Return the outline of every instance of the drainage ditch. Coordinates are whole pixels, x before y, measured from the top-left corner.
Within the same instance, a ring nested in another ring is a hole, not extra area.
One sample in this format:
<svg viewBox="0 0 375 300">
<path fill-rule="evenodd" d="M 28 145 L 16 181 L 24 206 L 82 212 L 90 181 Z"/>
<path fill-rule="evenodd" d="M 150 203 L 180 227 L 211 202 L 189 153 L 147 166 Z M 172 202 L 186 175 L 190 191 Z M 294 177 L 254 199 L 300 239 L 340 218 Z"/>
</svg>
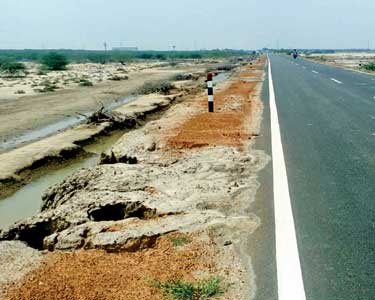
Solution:
<svg viewBox="0 0 375 300">
<path fill-rule="evenodd" d="M 10 196 L 0 200 L 0 230 L 8 227 L 18 221 L 36 214 L 40 211 L 41 204 L 42 202 L 41 197 L 45 190 L 49 187 L 60 182 L 65 178 L 80 169 L 94 166 L 98 161 L 101 153 L 109 149 L 126 131 L 117 131 L 108 136 L 101 137 L 99 140 L 94 143 L 84 147 L 85 152 L 89 153 L 88 157 L 68 163 L 47 172 L 26 185 L 22 187 Z"/>
</svg>

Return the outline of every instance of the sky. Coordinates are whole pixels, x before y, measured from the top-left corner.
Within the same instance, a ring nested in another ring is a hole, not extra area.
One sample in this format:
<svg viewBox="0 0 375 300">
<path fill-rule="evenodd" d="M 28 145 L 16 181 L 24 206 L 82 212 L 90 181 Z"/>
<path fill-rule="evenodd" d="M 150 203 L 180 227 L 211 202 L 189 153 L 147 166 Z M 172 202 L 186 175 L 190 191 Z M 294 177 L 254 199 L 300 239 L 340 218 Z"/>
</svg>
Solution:
<svg viewBox="0 0 375 300">
<path fill-rule="evenodd" d="M 104 49 L 103 42 L 107 43 L 109 48 L 120 46 L 136 46 L 142 49 L 169 50 L 174 44 L 177 50 L 186 50 L 228 48 L 236 49 L 285 48 L 367 48 L 369 43 L 371 48 L 375 48 L 375 0 L 189 0 L 32 0 L 0 0 L 0 49 L 22 49 L 26 48 L 53 49 L 67 48 L 74 49 Z"/>
</svg>

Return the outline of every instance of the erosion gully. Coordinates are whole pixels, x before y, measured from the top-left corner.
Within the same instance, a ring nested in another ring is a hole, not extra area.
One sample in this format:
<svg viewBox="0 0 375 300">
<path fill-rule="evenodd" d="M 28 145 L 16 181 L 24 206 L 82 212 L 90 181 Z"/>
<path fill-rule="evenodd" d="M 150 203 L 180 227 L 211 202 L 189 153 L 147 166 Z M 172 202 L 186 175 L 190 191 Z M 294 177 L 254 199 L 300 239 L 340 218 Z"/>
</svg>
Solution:
<svg viewBox="0 0 375 300">
<path fill-rule="evenodd" d="M 50 187 L 60 182 L 73 173 L 83 168 L 95 166 L 101 153 L 109 149 L 126 131 L 116 131 L 107 136 L 102 137 L 91 144 L 83 148 L 89 155 L 84 158 L 79 158 L 74 161 L 48 171 L 21 188 L 11 195 L 0 200 L 0 230 L 5 229 L 14 223 L 18 221 L 36 214 L 40 211 L 42 201 L 41 198 L 44 192 Z M 36 140 L 53 134 L 59 131 L 67 129 L 84 121 L 84 118 L 67 118 L 56 123 L 26 134 L 16 139 L 8 141 L 6 145 L 2 143 L 0 150 L 13 148 L 22 144 Z M 116 101 L 107 107 L 107 109 L 114 109 L 125 104 L 136 100 L 136 96 L 127 96 Z M 223 72 L 214 77 L 214 84 L 227 80 L 231 72 Z"/>
</svg>

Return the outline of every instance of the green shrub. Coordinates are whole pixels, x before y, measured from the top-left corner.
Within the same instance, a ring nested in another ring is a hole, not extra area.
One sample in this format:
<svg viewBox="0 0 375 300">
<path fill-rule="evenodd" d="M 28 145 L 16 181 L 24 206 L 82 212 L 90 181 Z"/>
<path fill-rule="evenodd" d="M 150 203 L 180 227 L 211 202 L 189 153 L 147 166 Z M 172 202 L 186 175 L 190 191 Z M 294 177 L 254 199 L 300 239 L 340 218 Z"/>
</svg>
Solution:
<svg viewBox="0 0 375 300">
<path fill-rule="evenodd" d="M 17 94 L 24 94 L 27 93 L 23 90 L 18 90 L 14 93 Z"/>
<path fill-rule="evenodd" d="M 172 244 L 176 247 L 182 246 L 191 242 L 191 240 L 186 236 L 181 235 L 181 236 L 172 237 L 170 240 L 171 240 Z"/>
<path fill-rule="evenodd" d="M 42 68 L 40 68 L 37 72 L 36 74 L 40 76 L 43 75 L 47 75 L 47 72 Z"/>
<path fill-rule="evenodd" d="M 97 63 L 114 62 L 118 62 L 122 61 L 126 62 L 141 58 L 146 59 L 154 59 L 156 58 L 161 60 L 168 59 L 173 59 L 177 60 L 182 59 L 196 59 L 200 58 L 205 59 L 210 59 L 236 57 L 247 57 L 255 54 L 251 51 L 227 49 L 204 50 L 196 51 L 109 51 L 87 50 L 71 50 L 67 49 L 65 50 L 54 50 L 53 52 L 65 56 L 69 61 L 76 62 L 85 62 L 89 61 Z M 50 50 L 33 50 L 29 49 L 21 50 L 0 50 L 0 60 L 9 59 L 21 61 L 40 61 L 45 55 L 50 53 Z"/>
<path fill-rule="evenodd" d="M 163 291 L 164 296 L 174 300 L 196 300 L 195 294 L 196 294 L 195 290 L 194 285 L 188 282 L 177 280 L 179 281 L 170 281 L 160 284 L 159 288 Z"/>
<path fill-rule="evenodd" d="M 207 300 L 212 299 L 212 297 L 221 293 L 222 293 L 222 289 L 220 285 L 220 279 L 217 277 L 213 277 L 207 280 L 201 281 L 195 284 L 187 282 L 183 280 L 175 280 L 167 281 L 163 283 L 157 283 L 156 286 L 158 289 L 162 290 L 164 296 L 169 299 L 178 300 Z"/>
<path fill-rule="evenodd" d="M 320 57 L 316 57 L 316 59 L 324 62 L 325 61 L 327 61 L 327 58 L 323 56 L 318 56 Z"/>
<path fill-rule="evenodd" d="M 52 92 L 59 88 L 56 84 L 52 83 L 48 80 L 43 81 L 40 85 L 44 87 L 43 88 L 36 91 L 43 93 L 48 92 Z"/>
<path fill-rule="evenodd" d="M 163 54 L 157 54 L 156 57 L 157 59 L 162 60 L 166 60 L 166 56 Z"/>
<path fill-rule="evenodd" d="M 360 68 L 361 68 L 367 71 L 375 71 L 375 62 L 371 62 L 364 64 L 360 64 Z"/>
<path fill-rule="evenodd" d="M 79 84 L 81 86 L 85 87 L 89 87 L 93 86 L 93 83 L 91 81 L 87 80 L 81 80 Z"/>
<path fill-rule="evenodd" d="M 44 67 L 49 70 L 59 71 L 61 70 L 65 70 L 68 63 L 66 56 L 53 52 L 48 54 L 43 57 L 42 58 L 41 62 Z"/>
<path fill-rule="evenodd" d="M 49 85 L 51 86 L 46 86 L 43 88 L 39 90 L 39 92 L 44 93 L 48 92 L 52 92 L 56 90 L 57 88 L 58 90 L 58 87 L 54 85 Z"/>
<path fill-rule="evenodd" d="M 6 62 L 2 62 L 0 66 L 0 71 L 2 72 L 13 76 L 21 73 L 25 73 L 26 69 L 26 66 L 22 63 L 14 61 L 4 61 Z"/>
<path fill-rule="evenodd" d="M 151 59 L 153 58 L 153 54 L 149 52 L 143 52 L 145 53 L 141 53 L 137 56 L 141 59 Z"/>
<path fill-rule="evenodd" d="M 173 79 L 176 81 L 192 80 L 193 76 L 193 75 L 189 73 L 184 73 L 186 74 L 179 73 L 181 74 L 176 74 Z"/>
<path fill-rule="evenodd" d="M 207 280 L 198 282 L 197 287 L 198 292 L 203 296 L 203 299 L 207 299 L 212 296 L 222 293 L 223 291 L 221 287 L 221 281 L 219 277 L 213 277 Z"/>
<path fill-rule="evenodd" d="M 217 70 L 222 71 L 230 71 L 236 67 L 236 65 L 234 64 L 222 64 L 224 65 L 219 65 L 217 68 Z"/>
<path fill-rule="evenodd" d="M 190 58 L 193 59 L 201 59 L 202 57 L 203 56 L 199 53 L 191 53 Z"/>
<path fill-rule="evenodd" d="M 88 55 L 88 60 L 93 63 L 95 63 L 106 64 L 107 60 L 108 59 L 106 55 L 102 54 L 95 54 L 91 55 Z"/>
<path fill-rule="evenodd" d="M 114 75 L 108 78 L 108 79 L 113 81 L 117 81 L 128 80 L 128 76 L 125 75 L 123 76 Z"/>
<path fill-rule="evenodd" d="M 146 94 L 157 93 L 168 94 L 173 87 L 173 85 L 168 81 L 159 80 L 157 81 L 148 81 L 143 84 L 137 91 L 137 94 Z"/>
</svg>

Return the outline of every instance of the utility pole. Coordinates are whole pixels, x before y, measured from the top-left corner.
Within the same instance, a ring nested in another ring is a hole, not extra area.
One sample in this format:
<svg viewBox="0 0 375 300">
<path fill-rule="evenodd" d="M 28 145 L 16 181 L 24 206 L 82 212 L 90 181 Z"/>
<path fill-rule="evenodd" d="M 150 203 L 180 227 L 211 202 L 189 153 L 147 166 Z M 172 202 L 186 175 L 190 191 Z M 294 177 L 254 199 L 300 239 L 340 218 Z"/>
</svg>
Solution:
<svg viewBox="0 0 375 300">
<path fill-rule="evenodd" d="M 107 44 L 108 43 L 104 42 L 104 47 L 105 53 L 107 50 Z"/>
</svg>

